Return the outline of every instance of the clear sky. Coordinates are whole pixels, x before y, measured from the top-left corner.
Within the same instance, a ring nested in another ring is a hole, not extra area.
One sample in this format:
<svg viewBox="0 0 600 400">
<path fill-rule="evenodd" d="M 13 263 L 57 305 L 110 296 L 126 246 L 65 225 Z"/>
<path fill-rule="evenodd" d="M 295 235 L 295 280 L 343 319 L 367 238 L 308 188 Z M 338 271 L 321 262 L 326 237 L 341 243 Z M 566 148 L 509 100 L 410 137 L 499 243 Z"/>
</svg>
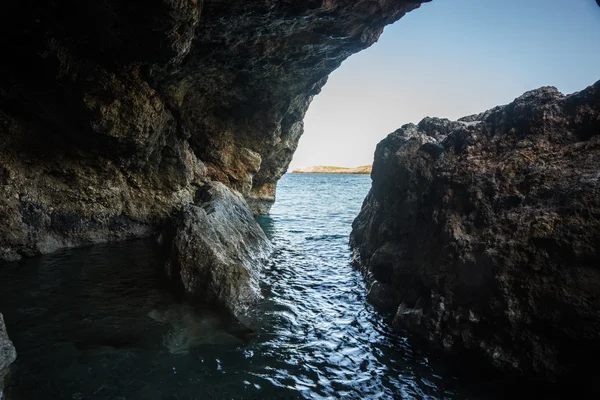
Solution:
<svg viewBox="0 0 600 400">
<path fill-rule="evenodd" d="M 564 93 L 579 91 L 600 79 L 600 9 L 594 0 L 432 0 L 386 28 L 378 43 L 346 60 L 330 77 L 322 92 L 314 99 L 305 119 L 305 131 L 290 168 L 318 165 L 357 166 L 371 163 L 376 144 L 388 134 L 407 122 L 417 122 L 427 115 L 453 119 L 484 111 L 497 105 L 508 103 L 524 92 L 545 85 L 555 86 Z"/>
</svg>

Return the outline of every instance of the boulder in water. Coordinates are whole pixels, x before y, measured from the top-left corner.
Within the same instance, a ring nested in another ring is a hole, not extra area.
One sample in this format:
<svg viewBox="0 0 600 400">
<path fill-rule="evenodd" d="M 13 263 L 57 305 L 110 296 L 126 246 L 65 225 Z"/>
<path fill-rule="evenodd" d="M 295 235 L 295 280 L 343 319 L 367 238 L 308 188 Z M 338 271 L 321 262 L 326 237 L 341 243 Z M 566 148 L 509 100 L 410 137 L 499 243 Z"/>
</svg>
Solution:
<svg viewBox="0 0 600 400">
<path fill-rule="evenodd" d="M 238 315 L 251 303 L 259 298 L 258 276 L 264 259 L 269 253 L 271 246 L 263 231 L 255 220 L 242 195 L 228 188 L 220 182 L 212 182 L 198 189 L 195 204 L 186 205 L 174 223 L 170 257 L 167 263 L 167 274 L 181 284 L 186 294 L 226 309 L 234 315 Z"/>
</svg>

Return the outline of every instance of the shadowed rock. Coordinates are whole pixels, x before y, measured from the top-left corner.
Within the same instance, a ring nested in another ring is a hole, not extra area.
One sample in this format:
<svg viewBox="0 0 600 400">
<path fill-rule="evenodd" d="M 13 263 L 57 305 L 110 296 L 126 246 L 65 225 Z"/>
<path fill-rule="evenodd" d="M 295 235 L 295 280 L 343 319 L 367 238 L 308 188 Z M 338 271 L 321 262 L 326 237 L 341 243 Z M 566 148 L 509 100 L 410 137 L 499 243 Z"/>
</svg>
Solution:
<svg viewBox="0 0 600 400">
<path fill-rule="evenodd" d="M 127 1 L 68 0 L 55 2 L 25 0 L 2 3 L 0 15 L 0 41 L 4 62 L 0 63 L 0 193 L 0 259 L 10 259 L 50 252 L 58 248 L 151 235 L 160 230 L 183 205 L 191 203 L 197 187 L 208 181 L 219 181 L 242 194 L 255 214 L 266 214 L 274 200 L 276 181 L 285 173 L 303 131 L 303 119 L 311 101 L 325 83 L 328 75 L 349 56 L 375 43 L 385 27 L 420 5 L 421 1 L 300 0 L 296 1 L 171 0 Z"/>
<path fill-rule="evenodd" d="M 179 217 L 174 223 L 174 235 L 172 241 L 170 258 L 167 264 L 168 276 L 181 283 L 186 294 L 204 301 L 224 308 L 235 315 L 240 315 L 247 306 L 259 298 L 258 278 L 261 266 L 270 250 L 270 244 L 241 195 L 219 182 L 211 182 L 198 190 L 195 203 L 184 207 Z"/>
<path fill-rule="evenodd" d="M 3 380 L 8 368 L 15 360 L 17 355 L 14 347 L 8 336 L 4 322 L 2 314 L 0 314 L 0 399 L 2 396 Z"/>
<path fill-rule="evenodd" d="M 439 346 L 452 351 L 467 349 L 488 359 L 493 365 L 522 373 L 553 378 L 593 375 L 600 350 L 600 114 L 600 86 L 600 82 L 578 93 L 565 96 L 550 86 L 526 93 L 509 104 L 455 122 L 428 117 L 417 126 L 409 124 L 391 134 L 377 146 L 372 175 L 373 185 L 353 226 L 351 238 L 355 261 L 370 283 L 369 300 L 395 313 L 394 322 L 424 337 Z"/>
</svg>

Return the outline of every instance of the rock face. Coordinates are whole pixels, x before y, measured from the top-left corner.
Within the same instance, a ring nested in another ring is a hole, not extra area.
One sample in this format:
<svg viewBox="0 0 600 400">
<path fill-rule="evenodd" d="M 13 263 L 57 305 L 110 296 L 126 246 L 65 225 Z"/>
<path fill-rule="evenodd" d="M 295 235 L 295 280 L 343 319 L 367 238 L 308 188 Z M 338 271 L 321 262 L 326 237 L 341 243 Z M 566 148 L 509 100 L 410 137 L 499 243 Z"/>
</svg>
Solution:
<svg viewBox="0 0 600 400">
<path fill-rule="evenodd" d="M 0 192 L 0 258 L 11 259 L 52 251 L 57 248 L 148 235 L 165 225 L 180 207 L 192 202 L 196 188 L 209 181 L 219 181 L 243 194 L 255 214 L 266 213 L 274 200 L 276 180 L 286 171 L 303 129 L 302 120 L 313 96 L 318 93 L 329 75 L 346 57 L 373 44 L 386 26 L 421 4 L 415 0 L 326 0 L 274 1 L 156 0 L 144 1 L 88 0 L 47 2 L 25 0 L 3 3 L 0 21 L 0 42 L 4 61 L 0 65 Z"/>
<path fill-rule="evenodd" d="M 370 282 L 369 298 L 375 303 L 395 312 L 394 322 L 449 350 L 469 350 L 488 359 L 493 365 L 529 375 L 555 379 L 589 372 L 600 352 L 600 87 L 600 82 L 580 92 L 566 97 L 550 86 L 526 93 L 510 104 L 455 121 L 427 117 L 417 125 L 409 124 L 392 133 L 377 146 L 372 174 L 373 186 L 353 226 L 351 240 L 355 261 Z"/>
<path fill-rule="evenodd" d="M 211 182 L 197 191 L 195 204 L 186 205 L 174 223 L 171 255 L 167 265 L 168 276 L 181 283 L 186 294 L 226 309 L 235 315 L 240 315 L 246 307 L 259 297 L 258 276 L 262 262 L 270 252 L 270 244 L 264 233 L 249 210 L 243 197 L 219 182 Z"/>
<path fill-rule="evenodd" d="M 7 334 L 2 314 L 0 314 L 0 399 L 2 396 L 3 379 L 9 365 L 13 363 L 16 358 L 16 352 L 14 347 Z"/>
</svg>

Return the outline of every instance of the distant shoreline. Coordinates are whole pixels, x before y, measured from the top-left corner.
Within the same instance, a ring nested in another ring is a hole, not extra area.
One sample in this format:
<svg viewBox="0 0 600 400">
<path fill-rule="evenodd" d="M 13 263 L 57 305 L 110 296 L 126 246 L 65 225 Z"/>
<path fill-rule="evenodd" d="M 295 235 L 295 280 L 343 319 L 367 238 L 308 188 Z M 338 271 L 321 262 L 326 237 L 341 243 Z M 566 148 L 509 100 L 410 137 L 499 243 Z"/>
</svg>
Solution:
<svg viewBox="0 0 600 400">
<path fill-rule="evenodd" d="M 297 168 L 291 171 L 291 173 L 296 174 L 361 174 L 366 175 L 371 174 L 372 167 L 373 166 L 369 165 L 352 168 L 333 166 L 316 166 L 300 168 Z"/>
</svg>

